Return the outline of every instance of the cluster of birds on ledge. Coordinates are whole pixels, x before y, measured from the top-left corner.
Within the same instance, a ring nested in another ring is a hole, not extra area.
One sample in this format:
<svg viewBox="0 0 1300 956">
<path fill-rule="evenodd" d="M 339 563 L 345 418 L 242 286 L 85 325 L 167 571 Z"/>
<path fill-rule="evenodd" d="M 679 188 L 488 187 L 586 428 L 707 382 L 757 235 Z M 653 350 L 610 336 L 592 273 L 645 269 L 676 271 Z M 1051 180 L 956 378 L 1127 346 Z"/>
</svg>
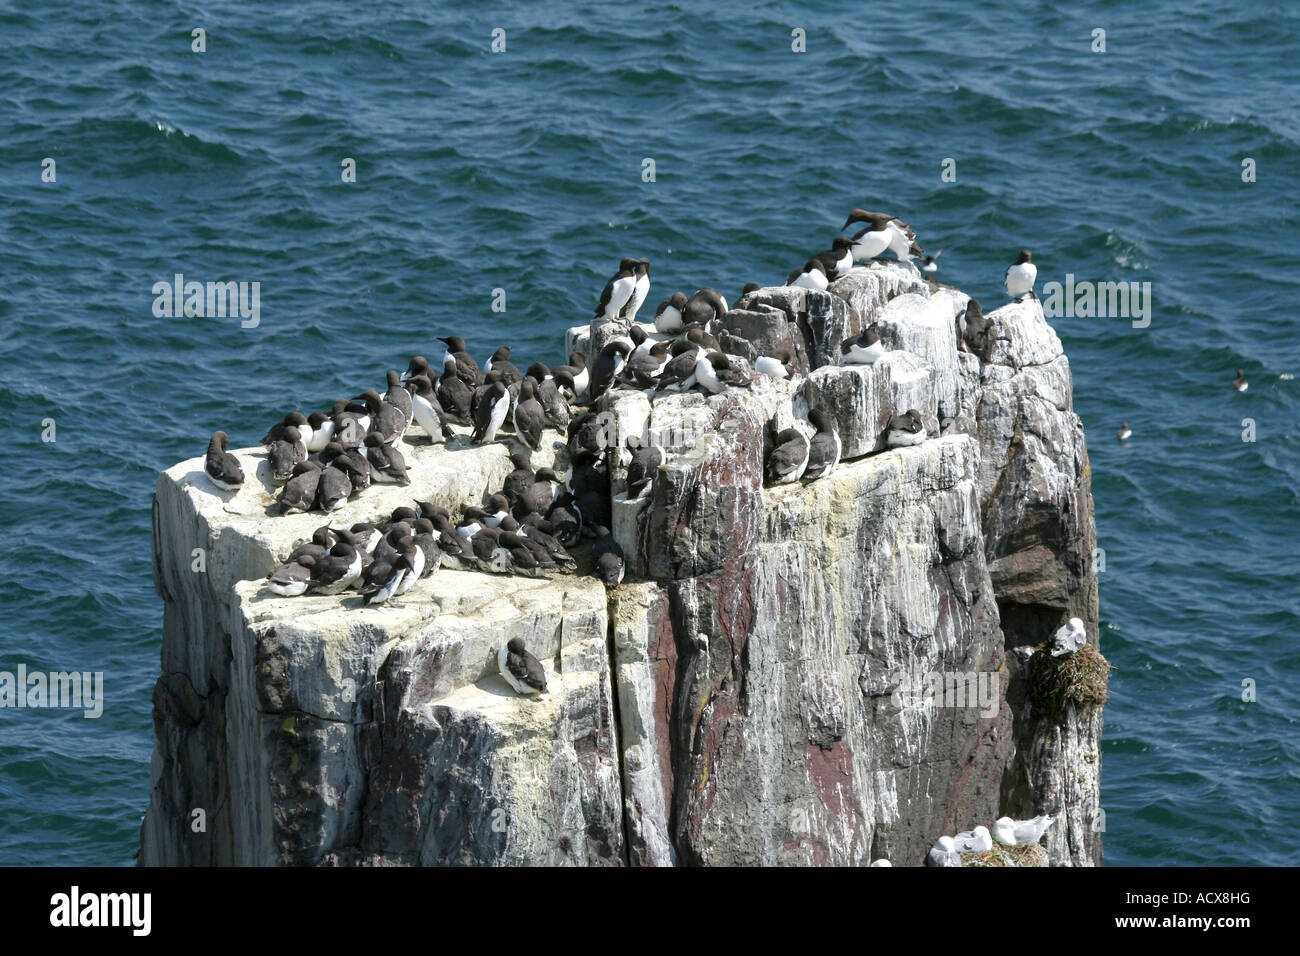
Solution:
<svg viewBox="0 0 1300 956">
<path fill-rule="evenodd" d="M 1010 847 L 1037 844 L 1054 821 L 1051 815 L 1040 815 L 1031 819 L 1018 821 L 1005 816 L 995 821 L 992 830 L 982 825 L 953 836 L 941 836 L 927 853 L 926 865 L 934 867 L 962 867 L 961 855 L 967 853 L 984 853 L 993 849 L 995 843 Z M 891 866 L 888 860 L 877 860 L 871 866 Z"/>
<path fill-rule="evenodd" d="M 604 428 L 590 408 L 610 389 L 629 388 L 664 394 L 698 389 L 711 395 L 754 383 L 748 371 L 782 380 L 793 375 L 791 354 L 758 355 L 753 345 L 726 329 L 727 302 L 717 290 L 705 287 L 689 298 L 678 291 L 656 309 L 654 328 L 667 339 L 653 340 L 635 319 L 649 291 L 650 260 L 625 258 L 604 288 L 595 311 L 596 322 L 617 322 L 619 333 L 592 360 L 575 351 L 568 365 L 551 368 L 536 362 L 522 372 L 511 362 L 511 347 L 502 345 L 481 368 L 458 335 L 445 337 L 440 373 L 424 356 L 411 357 L 406 372 L 388 369 L 386 391 L 368 390 L 325 411 L 288 413 L 262 437 L 282 513 L 335 512 L 374 483 L 410 485 L 403 449 L 411 423 L 418 423 L 432 444 L 492 444 L 507 424 L 523 448 L 511 458 L 515 468 L 483 506 L 466 506 L 458 517 L 426 501 L 395 510 L 386 521 L 337 529 L 326 523 L 268 576 L 268 587 L 281 595 L 334 594 L 356 587 L 367 605 L 389 602 L 441 567 L 541 576 L 572 572 L 577 564 L 568 549 L 591 538 L 594 570 L 607 587 L 616 587 L 626 573 L 622 550 L 611 535 L 609 448 L 602 445 Z M 865 222 L 866 228 L 811 259 L 789 279 L 791 284 L 821 289 L 858 262 L 891 250 L 904 261 L 923 253 L 910 226 L 895 217 L 855 208 L 843 227 Z M 791 427 L 775 434 L 764 472 L 771 485 L 828 477 L 839 462 L 843 444 L 829 416 L 816 408 L 809 414 L 813 436 Z M 224 430 L 211 435 L 204 472 L 217 488 L 238 492 L 246 476 Z M 628 498 L 641 496 L 664 460 L 663 450 L 629 441 Z M 885 353 L 875 324 L 840 344 L 841 364 L 871 365 Z M 530 454 L 541 449 L 546 428 L 565 434 L 570 467 L 563 477 L 548 468 L 532 470 Z M 926 438 L 921 414 L 913 408 L 892 417 L 887 434 L 888 447 L 914 446 Z M 1017 297 L 1032 292 L 1035 270 L 1026 251 L 1006 273 L 1008 292 Z M 451 426 L 470 427 L 468 437 Z M 745 359 L 734 368 L 728 356 Z M 751 282 L 741 295 L 760 288 Z M 923 268 L 935 271 L 933 256 Z"/>
</svg>

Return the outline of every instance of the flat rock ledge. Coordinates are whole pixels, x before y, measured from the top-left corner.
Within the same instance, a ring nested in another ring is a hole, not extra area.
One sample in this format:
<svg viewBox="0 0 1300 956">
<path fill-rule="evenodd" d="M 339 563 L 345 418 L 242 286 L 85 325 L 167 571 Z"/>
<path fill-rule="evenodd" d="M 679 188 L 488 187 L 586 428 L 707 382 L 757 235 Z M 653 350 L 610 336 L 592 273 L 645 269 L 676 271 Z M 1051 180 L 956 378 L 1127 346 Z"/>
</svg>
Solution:
<svg viewBox="0 0 1300 956">
<path fill-rule="evenodd" d="M 263 449 L 237 450 L 250 481 L 235 495 L 213 488 L 196 457 L 161 474 L 154 500 L 154 572 L 165 613 L 161 673 L 155 688 L 151 799 L 141 832 L 142 865 L 864 865 L 877 858 L 918 866 L 937 837 L 1003 816 L 1055 815 L 1042 849 L 1049 865 L 1098 865 L 1101 708 L 1034 713 L 1023 657 L 1070 617 L 1081 617 L 1096 642 L 1095 529 L 1084 430 L 1073 410 L 1069 363 L 1034 299 L 994 310 L 987 362 L 959 346 L 965 294 L 926 283 L 911 264 L 873 262 L 818 292 L 786 287 L 759 289 L 736 304 L 724 324 L 762 351 L 790 348 L 800 375 L 710 397 L 616 391 L 601 401 L 617 443 L 634 434 L 662 444 L 668 457 L 648 491 L 627 501 L 622 456 L 614 462 L 614 531 L 628 555 L 628 580 L 609 593 L 590 575 L 535 579 L 442 569 L 403 597 L 401 607 L 362 608 L 357 594 L 282 599 L 263 587 L 264 574 L 327 519 L 318 514 L 278 517 Z M 411 486 L 373 486 L 328 519 L 337 526 L 378 518 L 419 498 L 453 509 L 482 501 L 509 473 L 513 438 L 486 447 L 431 445 L 414 425 L 406 443 Z M 825 408 L 839 426 L 847 458 L 830 477 L 808 485 L 762 486 L 768 423 L 806 428 L 809 408 Z M 496 649 L 520 636 L 548 671 L 550 693 L 538 701 L 517 698 L 496 671 Z M 891 352 L 870 368 L 836 368 L 837 343 L 875 320 Z M 887 417 L 910 407 L 922 411 L 928 440 L 907 449 L 884 448 Z M 565 466 L 563 436 L 549 431 L 534 464 Z M 570 329 L 565 350 L 585 349 L 594 329 Z"/>
</svg>

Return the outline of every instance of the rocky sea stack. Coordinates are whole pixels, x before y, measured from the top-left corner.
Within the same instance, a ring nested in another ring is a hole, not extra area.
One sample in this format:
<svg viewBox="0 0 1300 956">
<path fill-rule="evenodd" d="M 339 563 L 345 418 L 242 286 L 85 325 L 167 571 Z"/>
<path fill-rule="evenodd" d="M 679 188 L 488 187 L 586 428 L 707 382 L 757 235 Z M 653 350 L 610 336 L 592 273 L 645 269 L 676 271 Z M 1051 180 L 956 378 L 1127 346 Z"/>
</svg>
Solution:
<svg viewBox="0 0 1300 956">
<path fill-rule="evenodd" d="M 1073 411 L 1070 364 L 1035 298 L 1004 306 L 963 335 L 968 296 L 925 281 L 911 263 L 874 261 L 817 290 L 786 286 L 752 290 L 716 324 L 768 355 L 787 349 L 796 375 L 710 395 L 611 390 L 598 402 L 619 459 L 613 466 L 612 531 L 627 557 L 626 580 L 609 591 L 590 574 L 534 578 L 448 570 L 421 582 L 395 607 L 361 608 L 355 594 L 282 598 L 265 588 L 265 574 L 323 523 L 320 514 L 279 515 L 265 449 L 233 449 L 248 478 L 236 494 L 213 488 L 198 457 L 161 474 L 154 502 L 154 577 L 165 608 L 161 674 L 154 692 L 155 753 L 140 863 L 168 865 L 431 865 L 446 864 L 713 865 L 922 864 L 936 837 L 1004 816 L 1054 815 L 1043 848 L 1051 865 L 1099 864 L 1100 694 L 1041 705 L 1030 684 L 1030 655 L 1072 616 L 1096 643 L 1098 605 L 1093 508 L 1083 426 Z M 374 520 L 418 498 L 455 510 L 500 488 L 518 443 L 426 445 L 414 426 L 405 452 L 411 485 L 375 485 L 327 519 L 336 527 Z M 843 441 L 843 460 L 827 479 L 764 487 L 765 448 L 776 430 L 808 426 L 809 409 L 826 411 Z M 497 650 L 517 636 L 544 665 L 549 692 L 537 700 L 516 697 L 498 672 Z M 626 500 L 627 439 L 660 445 L 666 457 L 640 498 Z M 875 323 L 887 351 L 874 365 L 838 366 L 840 342 Z M 889 418 L 919 410 L 927 438 L 911 447 L 886 448 Z M 595 354 L 612 333 L 601 320 L 570 330 L 565 350 Z M 547 431 L 533 466 L 568 467 L 561 434 Z"/>
</svg>

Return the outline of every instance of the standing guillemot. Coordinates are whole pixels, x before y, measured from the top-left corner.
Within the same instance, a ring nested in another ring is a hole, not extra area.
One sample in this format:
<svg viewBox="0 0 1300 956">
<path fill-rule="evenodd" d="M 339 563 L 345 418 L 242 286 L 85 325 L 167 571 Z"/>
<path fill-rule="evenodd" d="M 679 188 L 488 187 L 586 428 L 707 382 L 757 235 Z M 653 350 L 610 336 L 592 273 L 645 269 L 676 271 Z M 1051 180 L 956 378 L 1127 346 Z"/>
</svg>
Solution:
<svg viewBox="0 0 1300 956">
<path fill-rule="evenodd" d="M 1033 295 L 1032 289 L 1036 279 L 1037 270 L 1029 250 L 1021 250 L 1017 259 L 1012 265 L 1007 268 L 1004 278 L 1008 293 L 1015 302 L 1020 302 L 1026 294 Z"/>
<path fill-rule="evenodd" d="M 620 262 L 619 269 L 608 281 L 604 287 L 598 304 L 594 311 L 594 316 L 609 321 L 614 321 L 620 317 L 635 293 L 641 264 L 637 259 L 625 257 Z"/>
<path fill-rule="evenodd" d="M 888 423 L 886 438 L 887 447 L 892 448 L 913 446 L 921 444 L 926 438 L 926 431 L 921 413 L 913 408 L 902 413 L 891 416 Z"/>
<path fill-rule="evenodd" d="M 725 299 L 715 288 L 706 287 L 701 289 L 688 299 L 686 305 L 682 310 L 683 321 L 685 325 L 697 324 L 704 325 L 716 319 L 721 319 L 729 309 Z"/>
<path fill-rule="evenodd" d="M 840 344 L 841 364 L 845 365 L 854 364 L 871 365 L 883 355 L 885 350 L 880 338 L 877 323 L 872 323 L 858 335 L 846 339 Z"/>
<path fill-rule="evenodd" d="M 607 528 L 602 525 L 595 528 L 596 539 L 592 546 L 591 554 L 595 565 L 597 575 L 608 589 L 616 588 L 625 578 L 625 558 L 623 549 L 612 536 Z"/>
<path fill-rule="evenodd" d="M 442 564 L 442 556 L 438 541 L 438 535 L 431 520 L 427 518 L 419 518 L 415 523 L 414 543 L 422 555 L 423 565 L 419 577 L 423 578 L 432 576 Z"/>
<path fill-rule="evenodd" d="M 418 375 L 424 375 L 432 380 L 436 377 L 436 373 L 430 371 L 427 358 L 421 355 L 412 356 L 408 364 L 408 369 L 402 373 L 400 380 L 402 384 L 406 384 L 410 379 Z"/>
<path fill-rule="evenodd" d="M 565 374 L 572 380 L 572 397 L 576 400 L 585 394 L 589 384 L 589 373 L 587 367 L 585 354 L 581 352 L 573 352 L 569 358 L 569 366 L 557 366 L 553 371 L 554 375 Z"/>
<path fill-rule="evenodd" d="M 509 393 L 505 384 L 499 380 L 486 387 L 486 394 L 482 396 L 474 410 L 473 418 L 474 426 L 471 441 L 476 444 L 488 444 L 495 440 L 497 432 L 503 423 L 510 406 Z"/>
<path fill-rule="evenodd" d="M 829 282 L 826 268 L 819 259 L 809 259 L 803 267 L 791 273 L 787 279 L 786 285 L 802 287 L 817 291 L 824 291 L 828 286 Z"/>
<path fill-rule="evenodd" d="M 364 584 L 360 590 L 365 606 L 381 605 L 389 602 L 410 570 L 410 563 L 404 555 L 400 554 L 391 559 L 376 559 L 367 571 Z"/>
<path fill-rule="evenodd" d="M 683 329 L 683 313 L 687 304 L 687 297 L 678 290 L 669 298 L 660 303 L 655 312 L 654 323 L 657 331 L 664 334 L 677 334 Z"/>
<path fill-rule="evenodd" d="M 828 279 L 833 280 L 847 273 L 852 267 L 853 261 L 852 248 L 853 244 L 852 240 L 844 237 L 836 237 L 833 241 L 832 248 L 813 257 L 822 263 L 825 269 Z"/>
<path fill-rule="evenodd" d="M 573 384 L 572 377 L 566 373 L 561 373 L 557 378 L 543 363 L 533 363 L 526 376 L 534 380 L 535 388 L 535 397 L 542 406 L 546 425 L 559 431 L 566 431 L 570 418 L 570 407 L 559 390 L 562 385 L 571 388 Z"/>
<path fill-rule="evenodd" d="M 1121 427 L 1116 432 L 1117 438 L 1121 441 L 1125 441 L 1132 435 L 1132 431 L 1127 422 L 1122 422 Z"/>
<path fill-rule="evenodd" d="M 636 499 L 652 482 L 658 469 L 665 459 L 662 450 L 655 446 L 640 447 L 635 437 L 628 437 L 627 446 L 633 455 L 626 474 L 626 496 L 628 500 Z"/>
<path fill-rule="evenodd" d="M 394 595 L 401 595 L 410 591 L 424 574 L 424 551 L 418 547 L 414 534 L 408 534 L 398 541 L 398 548 L 400 555 L 408 565 L 407 573 L 403 577 L 394 590 Z"/>
<path fill-rule="evenodd" d="M 307 512 L 315 505 L 322 469 L 318 461 L 306 460 L 295 465 L 291 477 L 282 488 L 278 501 L 281 514 L 294 514 Z"/>
<path fill-rule="evenodd" d="M 456 436 L 443 419 L 442 407 L 432 387 L 430 380 L 424 375 L 417 375 L 408 380 L 407 387 L 410 391 L 414 419 L 427 434 L 433 444 L 446 441 Z"/>
<path fill-rule="evenodd" d="M 638 357 L 647 353 L 655 343 L 641 326 L 633 325 L 627 330 L 633 346 L 629 359 Z"/>
<path fill-rule="evenodd" d="M 307 424 L 310 429 L 310 439 L 306 441 L 306 447 L 309 454 L 321 452 L 333 437 L 334 423 L 331 417 L 325 413 L 319 412 L 313 412 L 308 418 Z"/>
<path fill-rule="evenodd" d="M 399 373 L 395 370 L 389 369 L 386 374 L 388 389 L 383 399 L 385 403 L 393 406 L 400 410 L 404 417 L 404 428 L 410 425 L 413 415 L 412 400 L 410 394 L 401 382 Z"/>
<path fill-rule="evenodd" d="M 637 313 L 644 302 L 649 290 L 650 284 L 649 276 L 650 262 L 647 258 L 637 259 L 637 266 L 635 272 L 635 283 L 633 292 L 621 315 L 630 323 L 635 323 Z"/>
<path fill-rule="evenodd" d="M 294 466 L 306 459 L 307 455 L 306 446 L 297 427 L 292 425 L 285 428 L 281 436 L 268 447 L 268 459 L 271 465 L 273 481 L 284 482 L 292 475 Z"/>
<path fill-rule="evenodd" d="M 408 468 L 401 453 L 395 446 L 386 444 L 378 433 L 371 432 L 365 439 L 366 456 L 372 480 L 379 483 L 409 485 Z"/>
<path fill-rule="evenodd" d="M 792 357 L 788 350 L 780 349 L 770 356 L 759 356 L 754 363 L 755 370 L 763 375 L 778 379 L 784 379 L 790 377 L 794 374 L 792 363 Z"/>
<path fill-rule="evenodd" d="M 451 421 L 461 425 L 471 425 L 470 413 L 473 391 L 468 385 L 451 371 L 447 371 L 439 378 L 436 392 L 437 398 L 444 415 Z"/>
<path fill-rule="evenodd" d="M 518 369 L 510 360 L 511 350 L 510 346 L 500 346 L 485 365 L 485 372 L 497 371 L 500 375 L 500 379 L 508 386 L 512 385 L 521 381 L 523 376 Z"/>
<path fill-rule="evenodd" d="M 547 692 L 547 681 L 545 672 L 540 662 L 527 649 L 522 638 L 515 637 L 499 649 L 497 659 L 500 673 L 510 686 L 521 696 L 536 696 Z"/>
<path fill-rule="evenodd" d="M 378 433 L 386 444 L 394 444 L 404 436 L 409 420 L 400 407 L 388 402 L 386 398 L 380 398 L 377 392 L 370 390 L 359 396 L 372 411 L 368 432 Z M 399 389 L 399 391 L 409 399 L 405 389 Z"/>
<path fill-rule="evenodd" d="M 617 339 L 607 344 L 601 351 L 591 371 L 586 400 L 582 404 L 592 404 L 606 391 L 622 368 L 630 350 L 627 341 Z"/>
<path fill-rule="evenodd" d="M 445 343 L 447 347 L 443 357 L 443 366 L 446 371 L 450 371 L 469 387 L 475 388 L 482 384 L 484 376 L 477 363 L 467 351 L 464 339 L 456 335 L 438 339 Z"/>
<path fill-rule="evenodd" d="M 514 411 L 514 422 L 518 439 L 534 452 L 541 448 L 543 430 L 546 422 L 545 412 L 541 404 L 536 398 L 536 389 L 533 379 L 525 378 L 522 383 L 519 401 Z"/>
<path fill-rule="evenodd" d="M 837 431 L 829 416 L 821 408 L 809 411 L 809 420 L 818 429 L 809 443 L 809 450 L 807 462 L 802 478 L 807 482 L 830 476 L 841 459 L 842 443 Z"/>
<path fill-rule="evenodd" d="M 205 473 L 213 484 L 224 490 L 238 491 L 244 481 L 244 473 L 236 456 L 227 452 L 228 436 L 224 431 L 217 431 L 211 437 L 205 459 Z"/>
<path fill-rule="evenodd" d="M 964 316 L 960 324 L 959 350 L 966 351 L 986 362 L 990 361 L 996 339 L 991 320 L 984 316 L 979 302 L 973 298 L 968 301 Z"/>
<path fill-rule="evenodd" d="M 1239 392 L 1245 392 L 1248 388 L 1248 383 L 1245 377 L 1242 369 L 1237 369 L 1236 372 L 1237 376 L 1232 383 L 1232 387 Z"/>
<path fill-rule="evenodd" d="M 780 484 L 796 482 L 803 474 L 808 463 L 810 449 L 809 440 L 797 429 L 793 427 L 782 430 L 776 435 L 772 452 L 768 456 L 766 467 L 768 484 Z"/>
</svg>

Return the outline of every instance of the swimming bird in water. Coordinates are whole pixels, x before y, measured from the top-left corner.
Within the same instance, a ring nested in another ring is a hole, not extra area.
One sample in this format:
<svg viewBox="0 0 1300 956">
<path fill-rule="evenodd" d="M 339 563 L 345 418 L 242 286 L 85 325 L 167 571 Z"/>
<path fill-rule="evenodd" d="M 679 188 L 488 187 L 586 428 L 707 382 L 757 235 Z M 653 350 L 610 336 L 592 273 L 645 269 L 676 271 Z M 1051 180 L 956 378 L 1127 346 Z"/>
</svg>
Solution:
<svg viewBox="0 0 1300 956">
<path fill-rule="evenodd" d="M 244 473 L 236 456 L 227 452 L 228 436 L 224 431 L 217 431 L 212 435 L 205 459 L 205 472 L 211 482 L 220 489 L 237 491 L 244 483 Z"/>
<path fill-rule="evenodd" d="M 1033 263 L 1030 251 L 1026 250 L 1021 250 L 1015 263 L 1008 267 L 1004 277 L 1008 294 L 1017 302 L 1022 301 L 1026 294 L 1033 296 L 1032 288 L 1036 280 L 1037 268 Z"/>
<path fill-rule="evenodd" d="M 1236 370 L 1237 376 L 1232 383 L 1233 388 L 1239 392 L 1245 392 L 1248 388 L 1248 383 L 1241 368 Z"/>
<path fill-rule="evenodd" d="M 536 696 L 548 691 L 545 671 L 537 658 L 528 651 L 522 638 L 515 637 L 498 650 L 498 665 L 501 675 L 520 696 Z"/>
<path fill-rule="evenodd" d="M 1116 433 L 1117 437 L 1120 441 L 1124 441 L 1131 437 L 1132 431 L 1127 422 L 1122 422 L 1121 426 Z"/>
</svg>

